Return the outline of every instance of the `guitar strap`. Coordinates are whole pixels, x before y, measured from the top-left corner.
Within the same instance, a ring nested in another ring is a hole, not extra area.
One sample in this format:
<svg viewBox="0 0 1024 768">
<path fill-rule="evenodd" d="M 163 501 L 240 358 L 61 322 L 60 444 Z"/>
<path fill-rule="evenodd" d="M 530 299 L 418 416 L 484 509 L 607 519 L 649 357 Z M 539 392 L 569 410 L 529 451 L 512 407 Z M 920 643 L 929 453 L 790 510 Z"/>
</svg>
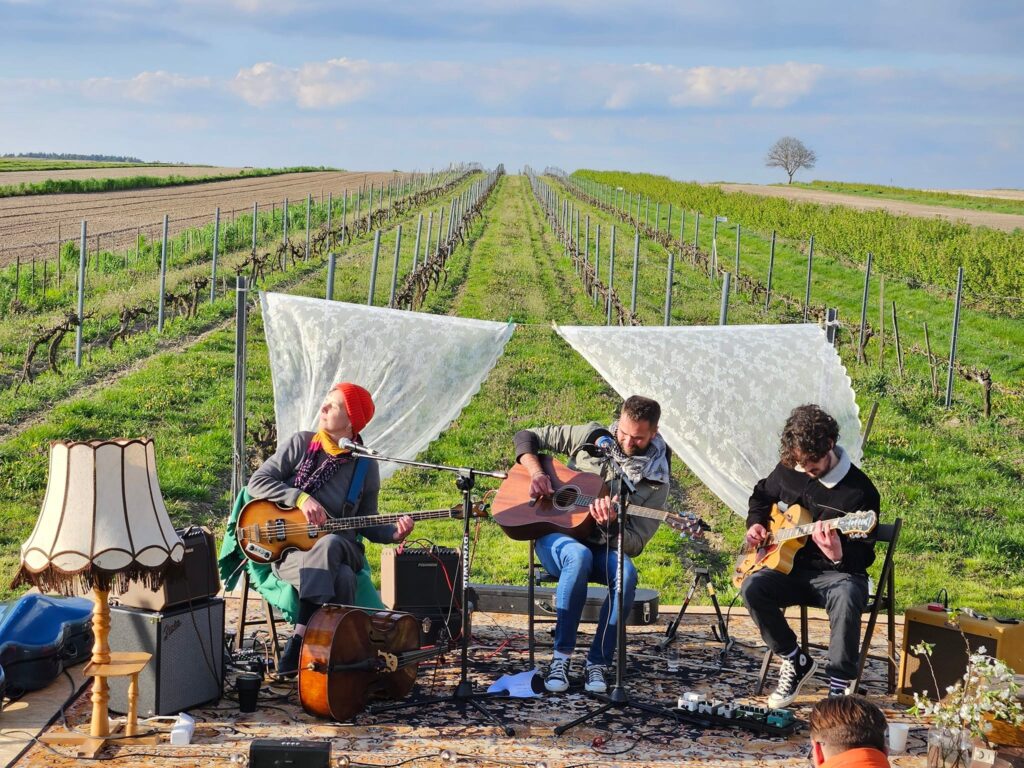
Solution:
<svg viewBox="0 0 1024 768">
<path fill-rule="evenodd" d="M 349 517 L 359 503 L 365 478 L 370 461 L 358 456 L 355 460 L 355 465 L 347 496 L 343 506 L 342 517 Z"/>
</svg>

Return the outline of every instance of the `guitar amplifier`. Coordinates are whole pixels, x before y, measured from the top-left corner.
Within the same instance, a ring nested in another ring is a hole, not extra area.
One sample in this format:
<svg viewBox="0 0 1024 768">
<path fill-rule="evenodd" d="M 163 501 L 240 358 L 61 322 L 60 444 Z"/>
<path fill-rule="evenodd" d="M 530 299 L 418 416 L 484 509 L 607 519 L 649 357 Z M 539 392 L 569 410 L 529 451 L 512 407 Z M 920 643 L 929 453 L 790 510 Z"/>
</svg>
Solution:
<svg viewBox="0 0 1024 768">
<path fill-rule="evenodd" d="M 201 704 L 219 699 L 223 691 L 224 632 L 225 606 L 223 598 L 214 598 L 160 612 L 111 605 L 109 642 L 112 649 L 119 651 L 149 652 L 153 657 L 138 676 L 139 695 L 138 712 L 140 717 L 175 714 Z M 109 681 L 110 697 L 109 706 L 112 711 L 123 713 L 127 710 L 128 677 L 110 677 Z"/>
<path fill-rule="evenodd" d="M 435 645 L 443 629 L 452 638 L 458 637 L 461 628 L 461 607 L 459 600 L 461 594 L 462 574 L 458 549 L 431 547 L 427 549 L 404 549 L 401 553 L 394 546 L 381 550 L 381 599 L 389 609 L 409 613 L 421 620 L 421 645 Z"/>
<path fill-rule="evenodd" d="M 182 561 L 168 568 L 164 581 L 155 591 L 138 581 L 130 582 L 127 590 L 116 598 L 124 606 L 158 611 L 191 602 L 199 602 L 218 594 L 220 587 L 213 534 L 207 527 L 190 526 L 176 531 L 184 544 L 185 551 Z"/>
<path fill-rule="evenodd" d="M 897 702 L 904 704 L 913 704 L 913 693 L 923 694 L 926 689 L 933 698 L 936 694 L 936 682 L 940 693 L 961 679 L 967 668 L 968 658 L 967 646 L 974 652 L 984 646 L 986 654 L 1002 660 L 1018 673 L 1024 672 L 1024 623 L 1000 622 L 993 618 L 978 619 L 962 614 L 958 618 L 959 628 L 948 621 L 946 610 L 930 611 L 925 604 L 906 609 L 897 694 Z M 934 644 L 930 668 L 927 658 L 913 653 L 912 648 L 922 642 Z"/>
<path fill-rule="evenodd" d="M 447 612 L 458 605 L 462 582 L 459 553 L 456 549 L 433 547 L 426 549 L 405 549 L 400 553 L 394 546 L 381 550 L 381 598 L 388 608 L 413 614 Z"/>
</svg>

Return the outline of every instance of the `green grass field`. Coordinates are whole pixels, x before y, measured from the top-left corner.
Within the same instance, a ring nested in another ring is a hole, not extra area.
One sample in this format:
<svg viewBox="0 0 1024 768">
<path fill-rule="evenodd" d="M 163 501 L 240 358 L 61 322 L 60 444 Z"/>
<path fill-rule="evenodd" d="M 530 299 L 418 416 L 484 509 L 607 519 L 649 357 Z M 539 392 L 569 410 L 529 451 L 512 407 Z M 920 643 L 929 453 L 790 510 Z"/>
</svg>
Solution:
<svg viewBox="0 0 1024 768">
<path fill-rule="evenodd" d="M 20 157 L 6 158 L 0 158 L 0 173 L 18 171 L 40 171 L 103 168 L 146 167 L 165 167 L 173 165 L 169 163 L 141 163 L 101 161 L 66 160 Z"/>
<path fill-rule="evenodd" d="M 0 174 L 0 197 L 123 191 L 125 190 L 188 185 L 245 178 L 270 176 L 291 173 L 336 170 L 331 167 L 302 167 L 244 169 L 233 173 L 215 173 L 199 176 L 172 175 L 168 176 L 152 176 L 143 174 L 123 177 L 104 177 L 100 174 L 86 179 L 66 179 L 52 178 L 37 182 L 23 182 L 15 184 L 3 184 L 4 177 Z M 155 165 L 107 164 L 86 164 L 80 167 L 99 169 L 117 167 L 159 167 Z M 55 168 L 9 168 L 5 170 L 61 170 L 69 166 L 59 166 Z"/>
<path fill-rule="evenodd" d="M 977 392 L 961 385 L 956 406 L 949 411 L 937 407 L 919 367 L 900 384 L 890 361 L 885 367 L 853 365 L 848 341 L 842 350 L 864 414 L 875 399 L 881 406 L 863 464 L 882 492 L 884 517 L 902 515 L 907 522 L 897 561 L 897 596 L 901 607 L 920 602 L 947 586 L 954 603 L 994 613 L 1019 613 L 1024 587 L 1019 567 L 1024 550 L 1024 417 L 1019 404 L 1001 405 L 993 419 L 980 418 Z M 511 465 L 513 433 L 526 426 L 611 419 L 618 400 L 610 388 L 551 328 L 551 323 L 602 324 L 604 315 L 584 293 L 571 262 L 551 232 L 524 176 L 503 178 L 470 230 L 468 241 L 449 258 L 447 280 L 428 296 L 424 311 L 519 323 L 517 330 L 483 386 L 459 417 L 420 457 L 428 461 L 498 470 Z M 72 394 L 14 436 L 0 442 L 0 575 L 9 577 L 16 567 L 18 547 L 31 530 L 46 484 L 46 444 L 51 439 L 150 435 L 156 440 L 161 486 L 176 523 L 201 522 L 220 528 L 228 511 L 233 328 L 224 328 L 193 344 L 148 357 L 133 371 L 96 390 Z M 734 596 L 726 575 L 742 536 L 743 522 L 710 494 L 680 462 L 675 462 L 673 506 L 696 510 L 714 526 L 705 544 L 682 542 L 664 526 L 638 561 L 642 586 L 658 589 L 664 605 L 680 601 L 690 583 L 692 566 L 708 564 L 725 601 Z M 507 538 L 492 522 L 482 520 L 474 526 L 473 582 L 526 584 L 527 546 Z M 384 485 L 381 505 L 390 512 L 455 505 L 460 497 L 450 476 L 404 468 Z M 678 260 L 673 323 L 708 323 L 717 318 L 719 286 Z M 251 426 L 273 414 L 273 402 L 259 312 L 249 326 L 248 418 Z M 664 284 L 665 249 L 645 242 L 641 258 L 641 314 L 646 324 L 660 324 Z M 365 303 L 367 299 L 369 248 L 354 249 L 335 286 L 336 299 Z M 729 322 L 793 322 L 790 312 L 763 308 L 740 295 L 734 299 Z M 418 524 L 415 536 L 455 547 L 462 526 L 447 521 Z M 297 275 L 289 290 L 303 295 L 323 296 L 324 270 Z M 622 271 L 615 284 L 628 298 L 630 237 L 621 230 L 617 247 Z M 377 283 L 377 305 L 386 302 L 391 259 L 384 259 Z M 610 228 L 616 217 L 590 207 L 594 223 Z M 380 552 L 371 544 L 369 560 L 376 569 Z M 497 481 L 480 482 L 479 492 L 495 486 Z"/>
<path fill-rule="evenodd" d="M 816 180 L 808 183 L 794 182 L 792 186 L 880 199 L 898 200 L 929 205 L 938 205 L 956 208 L 1020 215 L 1024 213 L 1024 200 L 1014 200 L 995 197 L 988 197 L 879 185 Z"/>
</svg>

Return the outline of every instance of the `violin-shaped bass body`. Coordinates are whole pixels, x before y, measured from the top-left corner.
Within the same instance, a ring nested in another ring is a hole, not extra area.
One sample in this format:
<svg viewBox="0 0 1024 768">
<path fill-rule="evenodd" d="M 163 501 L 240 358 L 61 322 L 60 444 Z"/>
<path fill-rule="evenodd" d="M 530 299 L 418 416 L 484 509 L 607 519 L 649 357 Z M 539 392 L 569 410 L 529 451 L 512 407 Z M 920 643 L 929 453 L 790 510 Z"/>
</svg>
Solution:
<svg viewBox="0 0 1024 768">
<path fill-rule="evenodd" d="M 301 705 L 308 713 L 342 722 L 350 719 L 363 710 L 369 700 L 377 698 L 399 699 L 407 696 L 415 684 L 420 638 L 419 621 L 410 614 L 391 611 L 367 611 L 360 608 L 328 604 L 319 609 L 310 620 L 303 641 L 299 664 L 298 688 Z"/>
</svg>

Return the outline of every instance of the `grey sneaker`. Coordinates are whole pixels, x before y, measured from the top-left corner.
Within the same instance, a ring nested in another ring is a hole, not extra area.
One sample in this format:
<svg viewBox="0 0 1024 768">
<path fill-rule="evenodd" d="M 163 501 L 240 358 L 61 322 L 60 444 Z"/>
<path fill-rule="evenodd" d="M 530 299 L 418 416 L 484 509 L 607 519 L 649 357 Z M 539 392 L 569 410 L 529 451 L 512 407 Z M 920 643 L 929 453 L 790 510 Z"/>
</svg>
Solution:
<svg viewBox="0 0 1024 768">
<path fill-rule="evenodd" d="M 817 668 L 817 663 L 802 651 L 798 651 L 794 659 L 783 659 L 778 684 L 774 692 L 768 696 L 767 704 L 771 708 L 785 708 L 789 706 L 799 693 L 800 689 L 807 679 L 811 677 Z"/>
<path fill-rule="evenodd" d="M 568 677 L 569 667 L 569 659 L 563 658 L 554 658 L 551 663 L 544 684 L 547 691 L 554 692 L 562 692 L 568 689 L 569 685 Z"/>
<path fill-rule="evenodd" d="M 605 677 L 605 668 L 599 665 L 587 664 L 585 672 L 585 690 L 594 693 L 605 693 L 607 690 L 607 683 Z"/>
</svg>

